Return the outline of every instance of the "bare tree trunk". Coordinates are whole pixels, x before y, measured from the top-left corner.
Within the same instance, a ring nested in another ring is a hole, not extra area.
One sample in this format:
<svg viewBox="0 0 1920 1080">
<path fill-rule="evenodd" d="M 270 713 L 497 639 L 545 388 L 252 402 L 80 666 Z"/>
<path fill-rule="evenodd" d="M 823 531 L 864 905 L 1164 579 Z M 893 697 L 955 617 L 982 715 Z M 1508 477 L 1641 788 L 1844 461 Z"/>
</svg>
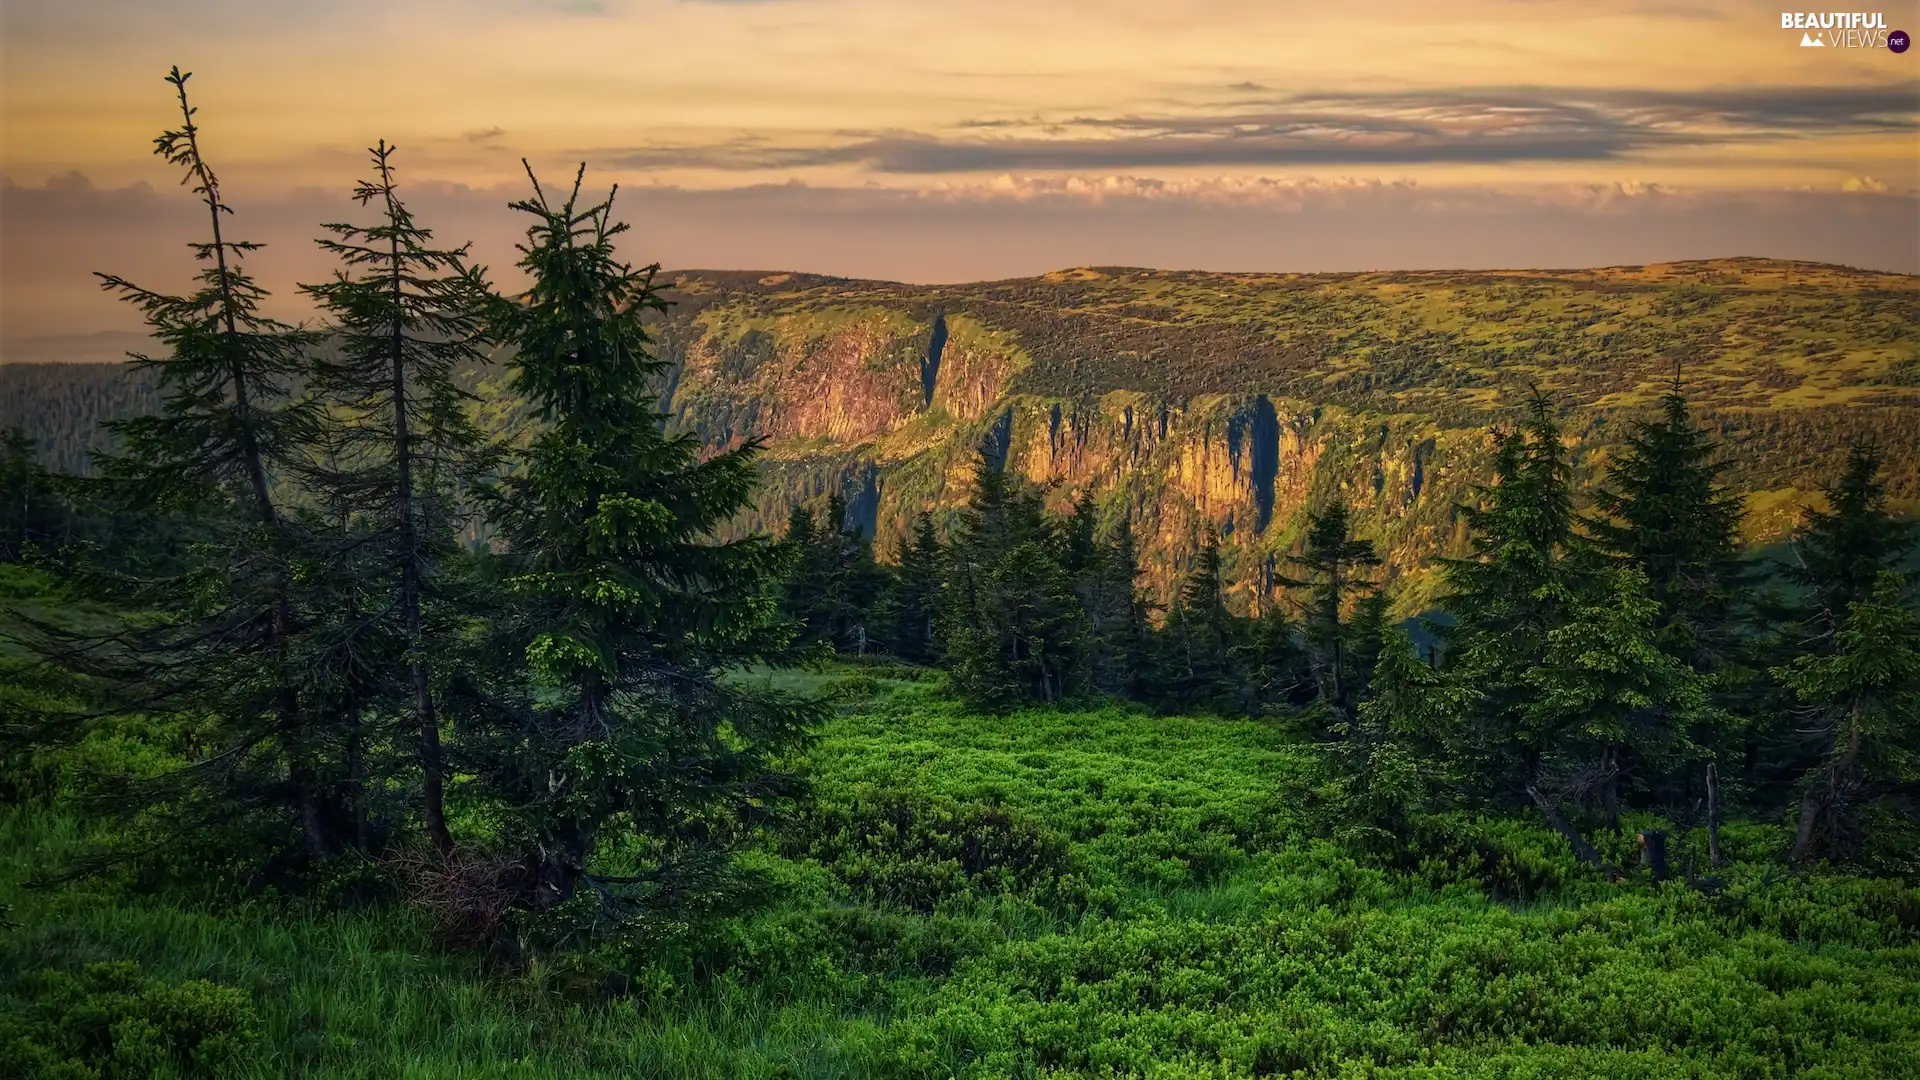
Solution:
<svg viewBox="0 0 1920 1080">
<path fill-rule="evenodd" d="M 1824 786 L 1808 793 L 1804 800 L 1790 861 L 1795 866 L 1802 865 L 1811 849 L 1813 835 L 1820 816 L 1825 813 L 1830 815 L 1849 785 L 1849 778 L 1860 751 L 1862 738 L 1859 726 L 1850 715 L 1846 721 L 1849 728 L 1845 750 L 1825 768 Z"/>
<path fill-rule="evenodd" d="M 1724 864 L 1719 834 L 1720 816 L 1719 788 L 1716 762 L 1709 761 L 1706 768 L 1708 848 L 1710 866 L 1720 869 Z"/>
<path fill-rule="evenodd" d="M 1567 839 L 1577 859 L 1583 863 L 1598 866 L 1602 861 L 1597 851 L 1588 844 L 1576 829 L 1567 823 L 1550 801 L 1532 783 L 1526 787 L 1526 792 L 1539 810 L 1550 827 Z"/>
<path fill-rule="evenodd" d="M 1813 834 L 1821 808 L 1822 792 L 1815 790 L 1808 792 L 1803 799 L 1794 843 L 1789 856 L 1789 863 L 1795 866 L 1802 865 L 1810 848 Z"/>
<path fill-rule="evenodd" d="M 1602 814 L 1607 828 L 1617 836 L 1620 832 L 1618 781 L 1619 767 L 1619 746 L 1609 745 L 1603 753 L 1600 795 Z"/>
</svg>

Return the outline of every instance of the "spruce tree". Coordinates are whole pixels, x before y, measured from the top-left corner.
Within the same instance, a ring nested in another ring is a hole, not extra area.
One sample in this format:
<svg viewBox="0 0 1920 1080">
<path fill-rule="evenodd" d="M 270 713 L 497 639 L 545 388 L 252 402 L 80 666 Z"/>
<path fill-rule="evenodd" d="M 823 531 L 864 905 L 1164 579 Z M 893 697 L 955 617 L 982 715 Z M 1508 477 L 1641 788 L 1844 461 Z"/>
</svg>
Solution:
<svg viewBox="0 0 1920 1080">
<path fill-rule="evenodd" d="M 1382 563 L 1371 542 L 1351 536 L 1350 511 L 1344 500 L 1335 500 L 1319 512 L 1310 514 L 1304 551 L 1288 560 L 1306 572 L 1306 579 L 1287 581 L 1288 586 L 1310 590 L 1304 618 L 1305 639 L 1310 649 L 1322 699 L 1340 715 L 1349 715 L 1354 699 L 1365 684 L 1364 673 L 1354 673 L 1345 611 L 1350 601 L 1378 587 L 1364 575 Z"/>
<path fill-rule="evenodd" d="M 1536 691 L 1526 680 L 1527 673 L 1544 665 L 1549 634 L 1565 625 L 1578 602 L 1584 574 L 1577 560 L 1570 463 L 1549 404 L 1536 395 L 1520 428 L 1495 435 L 1494 484 L 1476 489 L 1477 504 L 1458 508 L 1468 523 L 1470 552 L 1464 557 L 1438 560 L 1447 591 L 1442 603 L 1456 621 L 1440 628 L 1449 666 L 1479 691 L 1461 747 L 1472 759 L 1465 768 L 1491 797 L 1508 800 L 1544 783 L 1542 748 L 1522 738 L 1525 708 Z"/>
<path fill-rule="evenodd" d="M 465 265 L 467 247 L 435 248 L 431 231 L 417 224 L 398 192 L 391 147 L 383 141 L 371 150 L 373 178 L 356 186 L 354 199 L 379 211 L 377 225 L 324 225 L 335 236 L 318 242 L 344 265 L 331 282 L 303 287 L 333 320 L 336 354 L 316 360 L 313 383 L 335 412 L 337 437 L 328 466 L 315 471 L 317 486 L 353 513 L 333 564 L 349 587 L 384 593 L 338 634 L 341 641 L 391 630 L 404 660 L 405 709 L 411 712 L 421 792 L 420 815 L 429 838 L 443 853 L 452 849 L 444 802 L 445 765 L 434 693 L 433 655 L 446 650 L 449 630 L 431 625 L 434 604 L 447 598 L 442 586 L 463 518 L 461 495 L 480 477 L 489 458 L 484 438 L 465 412 L 472 397 L 454 384 L 456 367 L 485 362 L 482 317 L 490 295 L 480 270 Z M 380 656 L 381 651 L 363 646 L 358 654 Z"/>
<path fill-rule="evenodd" d="M 327 797 L 339 734 L 302 702 L 301 632 L 293 578 L 304 540 L 280 503 L 286 481 L 302 462 L 316 431 L 317 408 L 299 386 L 313 337 L 260 314 L 267 292 L 243 270 L 243 259 L 260 245 L 228 238 L 225 219 L 233 213 L 202 150 L 185 74 L 176 67 L 169 74 L 183 122 L 155 139 L 155 152 L 177 168 L 208 214 L 208 238 L 190 245 L 202 267 L 195 290 L 179 296 L 159 292 L 101 273 L 103 287 L 139 307 L 167 354 L 135 357 L 135 365 L 156 375 L 160 411 L 112 425 L 124 449 L 98 459 L 106 487 L 128 511 L 189 516 L 201 534 L 165 577 L 136 580 L 109 573 L 90 582 L 124 606 L 164 613 L 165 619 L 130 626 L 107 642 L 69 656 L 69 664 L 120 688 L 123 707 L 147 712 L 170 711 L 210 719 L 212 753 L 173 775 L 128 787 L 136 802 L 169 810 L 184 827 L 271 824 L 282 813 L 308 858 L 327 857 L 344 839 L 343 816 Z"/>
<path fill-rule="evenodd" d="M 870 540 L 855 525 L 848 522 L 848 508 L 844 497 L 837 492 L 829 497 L 824 523 L 818 534 L 819 560 L 824 574 L 823 617 L 825 636 L 835 647 L 843 651 L 864 652 L 868 646 L 870 612 L 879 596 L 883 582 L 882 575 L 874 559 Z"/>
<path fill-rule="evenodd" d="M 1246 683 L 1246 698 L 1249 714 L 1258 714 L 1289 710 L 1315 701 L 1318 691 L 1314 673 L 1299 632 L 1281 605 L 1269 604 L 1249 625 L 1242 645 L 1231 661 Z"/>
<path fill-rule="evenodd" d="M 993 712 L 1025 701 L 1056 702 L 1080 692 L 1084 673 L 1079 662 L 1085 618 L 1063 564 L 1063 547 L 1043 511 L 1040 495 L 998 468 L 984 443 L 977 459 L 973 492 L 960 518 L 946 562 L 947 578 L 941 592 L 940 631 L 954 688 L 973 707 Z"/>
<path fill-rule="evenodd" d="M 919 663 L 933 660 L 935 645 L 935 627 L 943 554 L 931 513 L 923 512 L 915 516 L 913 534 L 903 543 L 891 590 L 889 649 L 900 658 Z"/>
<path fill-rule="evenodd" d="M 1808 507 L 1800 534 L 1793 541 L 1794 562 L 1789 575 L 1806 589 L 1805 618 L 1810 632 L 1825 638 L 1836 632 L 1852 604 L 1872 597 L 1882 573 L 1899 570 L 1920 541 L 1920 524 L 1893 516 L 1887 508 L 1885 483 L 1880 475 L 1885 455 L 1871 443 L 1851 446 L 1841 475 L 1825 492 L 1827 507 Z"/>
<path fill-rule="evenodd" d="M 1242 644 L 1242 623 L 1226 608 L 1222 564 L 1217 535 L 1209 528 L 1196 554 L 1160 632 L 1161 656 L 1158 671 L 1165 706 L 1176 709 L 1193 708 L 1231 709 L 1239 707 L 1242 688 L 1231 662 Z"/>
<path fill-rule="evenodd" d="M 1149 635 L 1147 599 L 1137 584 L 1140 573 L 1130 521 L 1123 514 L 1114 528 L 1112 538 L 1103 544 L 1093 537 L 1091 527 L 1075 525 L 1076 536 L 1084 529 L 1086 539 L 1072 541 L 1079 551 L 1068 557 L 1078 565 L 1075 581 L 1085 618 L 1084 661 L 1091 686 L 1100 692 L 1121 695 L 1138 695 L 1145 687 Z M 1090 524 L 1092 516 L 1090 500 L 1083 515 Z"/>
<path fill-rule="evenodd" d="M 1474 706 L 1474 689 L 1463 680 L 1424 661 L 1406 630 L 1384 630 L 1378 658 L 1354 720 L 1336 725 L 1341 738 L 1327 744 L 1323 750 L 1329 776 L 1324 788 L 1343 834 L 1363 842 L 1408 838 L 1417 820 L 1447 807 L 1457 782 L 1455 752 L 1460 716 Z"/>
<path fill-rule="evenodd" d="M 0 431 L 0 562 L 25 562 L 30 554 L 69 543 L 76 537 L 77 514 L 50 471 L 37 458 L 35 440 L 18 427 Z"/>
<path fill-rule="evenodd" d="M 526 674 L 524 705 L 500 709 L 466 740 L 478 790 L 493 802 L 521 867 L 516 900 L 557 934 L 614 925 L 723 894 L 741 824 L 762 818 L 796 787 L 774 767 L 819 712 L 787 694 L 725 681 L 723 671 L 770 656 L 785 645 L 771 610 L 781 557 L 763 536 L 718 543 L 714 531 L 750 504 L 757 442 L 707 457 L 694 435 L 667 433 L 658 397 L 666 363 L 654 354 L 645 319 L 665 307 L 653 279 L 658 267 L 637 269 L 615 257 L 614 241 L 627 227 L 613 220 L 613 196 L 588 206 L 579 199 L 584 165 L 565 200 L 555 202 L 534 179 L 532 197 L 512 205 L 534 219 L 521 250 L 530 288 L 494 315 L 498 336 L 515 349 L 511 388 L 529 402 L 540 427 L 502 487 L 501 527 Z"/>
<path fill-rule="evenodd" d="M 1663 397 L 1661 418 L 1636 423 L 1627 436 L 1624 452 L 1609 463 L 1606 484 L 1595 492 L 1594 502 L 1603 515 L 1591 524 L 1601 548 L 1614 558 L 1638 568 L 1648 581 L 1648 593 L 1660 606 L 1656 621 L 1662 648 L 1702 671 L 1717 671 L 1734 661 L 1739 606 L 1751 582 L 1740 549 L 1741 499 L 1719 483 L 1728 463 L 1719 457 L 1716 440 L 1694 422 L 1686 401 L 1676 386 Z"/>
<path fill-rule="evenodd" d="M 804 505 L 796 505 L 790 511 L 786 527 L 778 546 L 784 566 L 780 595 L 780 612 L 796 625 L 800 640 L 809 644 L 826 640 L 826 571 L 823 546 L 812 510 Z"/>
<path fill-rule="evenodd" d="M 1542 774 L 1528 782 L 1527 792 L 1551 822 L 1557 821 L 1556 797 L 1563 792 L 1581 798 L 1608 827 L 1618 830 L 1622 780 L 1638 762 L 1665 766 L 1699 757 L 1700 740 L 1717 716 L 1709 703 L 1710 680 L 1657 646 L 1658 602 L 1647 595 L 1645 581 L 1637 567 L 1625 566 L 1603 570 L 1567 614 L 1565 622 L 1549 630 L 1538 662 L 1519 675 L 1527 693 L 1520 706 L 1519 742 L 1541 765 Z M 1578 851 L 1584 842 L 1568 833 Z"/>
<path fill-rule="evenodd" d="M 1891 792 L 1920 783 L 1920 619 L 1915 616 L 1902 579 L 1892 571 L 1882 571 L 1870 596 L 1850 602 L 1828 651 L 1803 655 L 1773 671 L 1800 702 L 1798 719 L 1822 741 L 1818 760 L 1805 775 L 1790 861 L 1801 866 L 1820 851 L 1839 858 L 1858 853 L 1866 838 L 1861 835 L 1862 809 Z"/>
</svg>

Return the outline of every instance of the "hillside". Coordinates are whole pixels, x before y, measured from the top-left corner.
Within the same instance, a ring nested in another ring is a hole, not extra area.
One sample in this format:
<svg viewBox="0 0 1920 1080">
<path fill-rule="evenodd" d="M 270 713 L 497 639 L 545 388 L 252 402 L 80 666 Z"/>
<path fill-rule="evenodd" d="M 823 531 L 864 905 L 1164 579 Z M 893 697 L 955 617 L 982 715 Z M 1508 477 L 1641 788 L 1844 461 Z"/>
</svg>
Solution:
<svg viewBox="0 0 1920 1080">
<path fill-rule="evenodd" d="M 1061 502 L 1090 486 L 1107 517 L 1131 516 L 1152 581 L 1164 587 L 1207 526 L 1219 529 L 1240 588 L 1252 588 L 1295 542 L 1307 507 L 1337 491 L 1357 507 L 1362 534 L 1379 538 L 1394 575 L 1418 575 L 1427 558 L 1459 541 L 1453 506 L 1481 476 L 1489 427 L 1533 385 L 1571 407 L 1583 472 L 1595 472 L 1626 423 L 1659 395 L 1678 365 L 1699 413 L 1735 447 L 1733 481 L 1749 494 L 1753 540 L 1778 537 L 1851 439 L 1875 436 L 1892 451 L 1893 497 L 1911 505 L 1920 491 L 1920 279 L 1804 263 L 1734 260 L 1587 271 L 1258 275 L 1092 268 L 1018 280 L 954 286 L 911 286 L 784 274 L 680 273 L 664 342 L 678 365 L 673 412 L 715 446 L 760 434 L 770 445 L 759 527 L 777 528 L 791 504 L 840 487 L 889 551 L 910 513 L 961 505 L 974 446 L 985 435 L 1014 470 L 1055 488 Z"/>
<path fill-rule="evenodd" d="M 856 518 L 890 553 L 911 513 L 962 505 L 975 446 L 986 436 L 1009 466 L 1067 500 L 1090 486 L 1106 518 L 1132 517 L 1151 583 L 1164 587 L 1207 526 L 1220 530 L 1238 589 L 1257 588 L 1297 539 L 1307 506 L 1338 492 L 1355 505 L 1361 532 L 1379 540 L 1408 607 L 1421 601 L 1425 560 L 1460 540 L 1453 507 L 1482 474 L 1489 429 L 1533 385 L 1567 405 L 1582 472 L 1594 476 L 1628 421 L 1655 399 L 1678 367 L 1699 414 L 1733 446 L 1732 481 L 1748 494 L 1753 541 L 1780 537 L 1852 439 L 1873 436 L 1889 450 L 1892 497 L 1912 508 L 1920 491 L 1920 279 L 1809 263 L 1739 259 L 1580 271 L 1258 275 L 1096 268 L 967 285 L 919 286 L 782 273 L 689 271 L 666 275 L 676 304 L 660 328 L 664 353 L 675 362 L 670 401 L 675 420 L 717 447 L 760 435 L 768 445 L 760 510 L 738 527 L 778 529 L 792 505 L 844 490 Z M 23 424 L 64 468 L 83 464 L 90 425 L 152 398 L 114 366 L 0 366 L 0 426 Z M 495 418 L 514 414 L 491 371 L 472 373 Z"/>
</svg>

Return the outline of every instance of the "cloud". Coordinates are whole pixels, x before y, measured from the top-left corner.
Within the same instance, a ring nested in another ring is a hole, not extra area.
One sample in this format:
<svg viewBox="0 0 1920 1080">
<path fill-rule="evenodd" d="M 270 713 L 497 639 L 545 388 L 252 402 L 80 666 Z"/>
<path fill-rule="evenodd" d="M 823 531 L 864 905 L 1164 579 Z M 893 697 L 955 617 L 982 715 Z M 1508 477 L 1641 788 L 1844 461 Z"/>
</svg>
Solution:
<svg viewBox="0 0 1920 1080">
<path fill-rule="evenodd" d="M 460 137 L 466 142 L 476 144 L 491 141 L 505 134 L 504 129 L 498 126 L 491 126 L 486 128 L 464 132 Z"/>
<path fill-rule="evenodd" d="M 167 212 L 170 203 L 176 211 L 184 201 L 164 198 L 144 180 L 122 188 L 97 189 L 89 177 L 75 170 L 50 177 L 39 187 L 17 185 L 11 178 L 0 181 L 0 211 L 8 225 L 17 222 L 45 223 L 68 222 L 92 228 L 112 228 L 127 224 L 146 223 Z M 11 255 L 12 244 L 0 245 L 0 253 Z"/>
<path fill-rule="evenodd" d="M 1475 92 L 1320 93 L 1238 101 L 1230 110 L 1185 114 L 967 121 L 948 134 L 912 131 L 850 132 L 804 144 L 760 134 L 701 144 L 653 145 L 596 152 L 594 157 L 628 169 L 700 168 L 744 171 L 854 165 L 882 174 L 923 175 L 1025 171 L 1141 170 L 1202 167 L 1300 167 L 1613 161 L 1654 149 L 1867 134 L 1909 134 L 1920 130 L 1920 84 L 1909 82 L 1882 86 L 1815 88 L 1758 87 L 1695 91 L 1515 89 Z"/>
<path fill-rule="evenodd" d="M 1859 186 L 1853 191 L 1742 193 L 1674 190 L 1654 182 L 1560 185 L 1504 190 L 1362 176 L 1165 178 L 1118 173 L 954 178 L 923 188 L 807 185 L 795 182 L 706 190 L 647 184 L 622 186 L 616 207 L 633 228 L 621 241 L 624 257 L 665 266 L 810 271 L 841 276 L 931 282 L 1007 278 L 1083 264 L 1260 271 L 1602 266 L 1736 255 L 1780 256 L 1920 274 L 1920 196 Z M 184 191 L 99 187 L 70 173 L 39 185 L 0 186 L 0 226 L 7 238 L 0 270 L 0 338 L 138 329 L 138 314 L 101 291 L 92 271 L 109 271 L 154 288 L 185 288 L 196 268 L 185 246 L 204 230 L 204 214 Z M 268 310 L 289 319 L 308 315 L 295 283 L 322 280 L 336 264 L 313 243 L 320 221 L 364 220 L 345 192 L 305 190 L 270 198 L 241 198 L 230 235 L 267 244 L 246 265 L 273 294 Z M 445 243 L 474 243 L 474 257 L 503 285 L 518 287 L 514 243 L 522 238 L 527 216 L 506 209 L 524 187 L 421 183 L 410 188 L 410 208 Z M 602 192 L 610 177 L 589 171 L 587 189 Z"/>
<path fill-rule="evenodd" d="M 1883 193 L 1887 191 L 1887 186 L 1885 182 L 1871 176 L 1851 177 L 1844 181 L 1841 189 L 1846 192 L 1860 192 Z"/>
</svg>

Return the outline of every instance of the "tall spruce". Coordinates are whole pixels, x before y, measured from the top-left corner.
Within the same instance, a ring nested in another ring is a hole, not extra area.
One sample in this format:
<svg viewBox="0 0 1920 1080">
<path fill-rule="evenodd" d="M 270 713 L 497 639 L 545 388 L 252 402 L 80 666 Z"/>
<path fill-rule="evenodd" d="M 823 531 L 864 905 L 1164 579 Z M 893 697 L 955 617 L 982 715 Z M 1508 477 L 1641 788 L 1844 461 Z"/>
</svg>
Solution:
<svg viewBox="0 0 1920 1080">
<path fill-rule="evenodd" d="M 1792 544 L 1794 559 L 1788 574 L 1806 589 L 1805 616 L 1810 634 L 1829 638 L 1843 622 L 1851 605 L 1872 596 L 1883 572 L 1897 572 L 1920 542 L 1920 523 L 1894 516 L 1887 507 L 1886 486 L 1881 474 L 1884 456 L 1877 446 L 1862 443 L 1851 447 L 1839 478 L 1825 490 L 1827 507 L 1808 507 L 1802 527 Z"/>
<path fill-rule="evenodd" d="M 1910 815 L 1915 785 L 1920 785 L 1920 627 L 1901 577 L 1883 570 L 1869 596 L 1850 602 L 1828 652 L 1804 654 L 1773 672 L 1799 700 L 1799 720 L 1821 740 L 1818 758 L 1805 774 L 1790 861 L 1801 866 L 1819 852 L 1839 858 L 1858 854 L 1869 838 L 1863 835 L 1863 810 L 1876 801 L 1905 788 Z"/>
<path fill-rule="evenodd" d="M 1130 520 L 1122 512 L 1109 539 L 1102 544 L 1089 530 L 1075 585 L 1085 616 L 1085 663 L 1092 688 L 1104 693 L 1139 696 L 1147 676 L 1148 602 L 1138 583 L 1140 572 Z M 1092 519 L 1090 499 L 1084 517 Z"/>
<path fill-rule="evenodd" d="M 1557 818 L 1557 798 L 1570 795 L 1612 830 L 1619 830 L 1622 790 L 1638 766 L 1669 768 L 1700 756 L 1700 743 L 1717 717 L 1709 702 L 1710 679 L 1657 647 L 1658 602 L 1647 595 L 1645 579 L 1637 567 L 1612 567 L 1598 573 L 1568 612 L 1564 622 L 1547 630 L 1543 653 L 1519 676 L 1528 692 L 1520 704 L 1519 742 L 1540 764 L 1526 786 L 1530 798 L 1580 852 L 1585 843 Z"/>
<path fill-rule="evenodd" d="M 726 892 L 740 826 L 763 818 L 797 787 L 775 768 L 775 756 L 794 748 L 818 710 L 787 694 L 725 680 L 723 671 L 772 655 L 785 644 L 772 608 L 781 558 L 764 536 L 719 543 L 713 533 L 750 504 L 757 442 L 708 456 L 693 435 L 667 433 L 658 397 L 665 364 L 654 352 L 644 319 L 666 307 L 654 282 L 657 267 L 637 269 L 615 257 L 614 240 L 628 228 L 612 218 L 614 194 L 588 206 L 579 198 L 584 164 L 563 201 L 553 201 L 533 176 L 533 196 L 512 205 L 534 219 L 520 248 L 531 287 L 495 315 L 498 335 L 515 349 L 511 388 L 530 404 L 540 427 L 503 486 L 501 522 L 530 696 L 469 737 L 477 787 L 496 804 L 521 865 L 516 902 L 537 912 L 551 933 L 565 935 L 711 899 Z M 607 830 L 617 827 L 628 835 L 612 845 Z"/>
<path fill-rule="evenodd" d="M 490 295 L 481 270 L 466 265 L 467 247 L 434 247 L 432 231 L 419 225 L 399 195 L 391 147 L 383 141 L 369 151 L 374 175 L 354 189 L 355 202 L 376 208 L 381 218 L 374 225 L 328 224 L 332 237 L 318 242 L 344 265 L 331 282 L 302 287 L 332 319 L 336 350 L 315 362 L 314 387 L 333 406 L 339 428 L 328 467 L 316 472 L 317 485 L 360 520 L 344 532 L 341 555 L 354 583 L 386 593 L 354 632 L 373 633 L 389 621 L 401 645 L 421 790 L 420 815 L 430 841 L 444 853 L 454 846 L 445 811 L 445 764 L 434 694 L 433 655 L 444 651 L 446 630 L 432 626 L 427 609 L 442 593 L 444 569 L 457 552 L 457 531 L 463 520 L 462 492 L 481 476 L 491 456 L 483 436 L 466 412 L 471 397 L 454 383 L 457 367 L 485 362 L 483 319 Z"/>
<path fill-rule="evenodd" d="M 1424 660 L 1406 630 L 1383 630 L 1381 645 L 1367 690 L 1353 720 L 1336 724 L 1337 738 L 1321 749 L 1328 774 L 1324 789 L 1344 835 L 1364 843 L 1409 838 L 1416 821 L 1449 806 L 1457 783 L 1455 749 L 1459 717 L 1474 706 L 1474 688 L 1450 673 L 1434 667 Z"/>
<path fill-rule="evenodd" d="M 871 540 L 849 518 L 848 503 L 837 491 L 829 497 L 825 517 L 816 539 L 819 549 L 819 562 L 824 571 L 823 618 L 825 637 L 839 650 L 864 654 L 870 646 L 870 637 L 878 637 L 869 629 L 869 616 L 885 582 L 874 559 Z"/>
<path fill-rule="evenodd" d="M 68 544 L 78 536 L 78 514 L 54 476 L 38 459 L 36 441 L 19 427 L 0 431 L 0 562 L 23 562 L 31 555 Z"/>
<path fill-rule="evenodd" d="M 208 214 L 208 238 L 189 245 L 202 266 L 195 290 L 179 296 L 150 290 L 113 275 L 101 274 L 103 287 L 138 307 L 167 354 L 133 359 L 158 379 L 160 411 L 112 425 L 124 449 L 98 459 L 106 484 L 126 508 L 151 513 L 179 512 L 197 519 L 203 534 L 178 572 L 154 579 L 101 581 L 119 603 L 166 614 L 166 619 L 133 627 L 74 663 L 122 688 L 129 708 L 174 711 L 212 718 L 216 748 L 209 756 L 164 779 L 134 786 L 133 792 L 186 817 L 189 825 L 216 825 L 251 819 L 261 809 L 286 813 L 309 859 L 327 856 L 338 848 L 344 830 L 326 795 L 333 732 L 303 708 L 293 571 L 302 541 L 280 505 L 281 486 L 301 462 L 316 429 L 317 409 L 299 385 L 313 337 L 260 314 L 267 292 L 243 270 L 243 259 L 260 245 L 228 238 L 225 219 L 233 213 L 203 152 L 185 74 L 175 67 L 169 74 L 183 122 L 155 139 L 155 152 L 177 168 Z"/>
<path fill-rule="evenodd" d="M 935 630 L 940 581 L 942 574 L 943 552 L 931 513 L 923 512 L 915 516 L 912 536 L 903 542 L 891 589 L 889 648 L 902 659 L 924 663 L 934 659 L 936 645 Z"/>
<path fill-rule="evenodd" d="M 1288 559 L 1307 574 L 1303 579 L 1285 581 L 1289 586 L 1309 590 L 1303 623 L 1322 699 L 1340 715 L 1348 716 L 1365 683 L 1367 674 L 1354 670 L 1353 647 L 1345 613 L 1352 601 L 1378 589 L 1367 573 L 1382 564 L 1371 541 L 1351 536 L 1350 510 L 1344 500 L 1335 500 L 1319 511 L 1310 514 L 1303 552 Z"/>
<path fill-rule="evenodd" d="M 783 615 L 794 622 L 801 642 L 816 643 L 826 640 L 826 569 L 823 559 L 823 547 L 813 511 L 802 503 L 790 509 L 787 523 L 778 545 L 784 567 L 780 593 L 780 609 Z"/>
<path fill-rule="evenodd" d="M 1577 560 L 1571 465 L 1549 402 L 1535 395 L 1519 428 L 1495 434 L 1494 484 L 1476 489 L 1476 504 L 1458 508 L 1467 523 L 1469 551 L 1465 557 L 1438 560 L 1447 592 L 1442 603 L 1457 621 L 1441 630 L 1450 667 L 1479 690 L 1475 707 L 1466 718 L 1463 748 L 1472 758 L 1467 767 L 1486 797 L 1507 800 L 1545 784 L 1543 748 L 1525 737 L 1524 711 L 1535 692 L 1526 675 L 1544 664 L 1549 635 L 1566 625 L 1578 601 L 1583 574 Z"/>
<path fill-rule="evenodd" d="M 1614 558 L 1637 567 L 1646 578 L 1649 595 L 1660 605 L 1656 623 L 1662 648 L 1702 671 L 1719 671 L 1735 661 L 1740 604 L 1752 582 L 1740 549 L 1741 499 L 1719 482 L 1728 463 L 1720 457 L 1716 440 L 1693 420 L 1686 400 L 1676 385 L 1663 398 L 1660 418 L 1637 422 L 1628 433 L 1624 451 L 1609 463 L 1606 483 L 1594 492 L 1594 504 L 1601 514 L 1591 525 L 1602 549 Z"/>
<path fill-rule="evenodd" d="M 1240 651 L 1243 625 L 1226 605 L 1222 563 L 1217 534 L 1208 529 L 1161 628 L 1159 674 L 1163 707 L 1239 710 L 1243 687 L 1232 660 Z"/>
<path fill-rule="evenodd" d="M 1231 659 L 1245 681 L 1248 712 L 1256 715 L 1288 712 L 1316 700 L 1319 690 L 1308 654 L 1297 628 L 1281 604 L 1267 603 L 1247 628 L 1244 642 Z"/>
<path fill-rule="evenodd" d="M 997 712 L 1026 701 L 1057 702 L 1082 690 L 1079 661 L 1085 617 L 1063 565 L 1063 546 L 1044 514 L 1040 494 L 1001 469 L 984 443 L 978 455 L 969 505 L 962 511 L 946 561 L 947 577 L 941 592 L 940 635 L 955 689 L 971 706 Z"/>
</svg>

